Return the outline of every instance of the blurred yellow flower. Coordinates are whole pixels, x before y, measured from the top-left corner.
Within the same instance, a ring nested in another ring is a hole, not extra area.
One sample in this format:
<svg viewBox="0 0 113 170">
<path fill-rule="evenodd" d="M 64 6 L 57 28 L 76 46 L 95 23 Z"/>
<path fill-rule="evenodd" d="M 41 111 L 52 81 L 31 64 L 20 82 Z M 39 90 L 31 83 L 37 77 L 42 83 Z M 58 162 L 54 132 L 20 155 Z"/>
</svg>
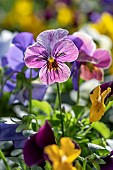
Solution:
<svg viewBox="0 0 113 170">
<path fill-rule="evenodd" d="M 97 23 L 91 24 L 92 27 L 96 29 L 102 34 L 106 34 L 107 35 L 113 40 L 113 16 L 106 12 L 104 13 L 103 13 L 100 19 Z"/>
<path fill-rule="evenodd" d="M 111 88 L 109 86 L 101 95 L 101 90 L 100 86 L 97 86 L 94 90 L 92 94 L 90 94 L 90 99 L 92 103 L 92 105 L 90 111 L 90 122 L 94 122 L 100 120 L 103 115 L 104 115 L 106 107 L 104 103 L 104 101 L 107 95 L 111 92 Z"/>
<path fill-rule="evenodd" d="M 65 4 L 63 3 L 59 3 L 57 6 L 57 20 L 60 26 L 67 26 L 72 24 L 74 19 L 73 13 L 72 9 Z"/>
<path fill-rule="evenodd" d="M 60 143 L 61 144 L 60 148 L 56 145 L 55 144 L 47 146 L 46 146 L 44 150 L 45 152 L 48 156 L 51 161 L 52 161 L 53 165 L 53 170 L 77 170 L 74 166 L 73 168 L 72 162 L 80 155 L 81 151 L 80 149 L 76 149 L 75 146 L 75 145 L 70 138 L 66 137 L 62 137 L 64 138 L 61 138 Z"/>
<path fill-rule="evenodd" d="M 2 24 L 3 27 L 7 29 L 15 30 L 24 31 L 32 32 L 35 36 L 39 34 L 39 33 L 45 29 L 44 22 L 43 24 L 43 19 L 36 16 L 34 12 L 34 2 L 31 0 L 17 0 L 19 1 L 15 1 L 14 5 L 13 5 L 11 10 L 7 15 Z"/>
</svg>

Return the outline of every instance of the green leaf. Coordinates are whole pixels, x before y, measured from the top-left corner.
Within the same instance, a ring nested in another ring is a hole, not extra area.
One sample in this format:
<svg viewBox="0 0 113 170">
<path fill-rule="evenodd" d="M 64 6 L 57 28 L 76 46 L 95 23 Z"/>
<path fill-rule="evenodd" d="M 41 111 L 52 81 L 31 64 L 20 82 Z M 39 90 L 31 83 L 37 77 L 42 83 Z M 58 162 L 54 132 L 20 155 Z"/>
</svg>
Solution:
<svg viewBox="0 0 113 170">
<path fill-rule="evenodd" d="M 31 169 L 32 170 L 44 170 L 40 167 L 35 165 L 36 166 L 32 166 Z"/>
<path fill-rule="evenodd" d="M 110 129 L 102 122 L 94 122 L 94 124 L 93 122 L 91 126 L 99 132 L 103 137 L 107 139 L 108 138 L 110 137 Z"/>
<path fill-rule="evenodd" d="M 30 126 L 29 122 L 25 122 L 25 123 L 22 122 L 16 129 L 16 133 L 18 133 L 26 129 L 29 129 L 29 124 Z"/>
<path fill-rule="evenodd" d="M 110 152 L 105 148 L 99 145 L 94 144 L 90 143 L 88 143 L 88 148 L 94 153 L 96 153 L 100 155 L 101 156 L 105 156 L 109 154 Z"/>
<path fill-rule="evenodd" d="M 75 114 L 75 115 L 77 118 L 78 119 L 84 114 L 85 110 L 85 106 L 73 106 L 72 108 Z"/>
<path fill-rule="evenodd" d="M 99 164 L 95 161 L 94 160 L 93 164 L 96 169 L 96 170 L 100 170 L 100 168 Z"/>
<path fill-rule="evenodd" d="M 52 110 L 52 107 L 51 106 L 48 102 L 44 101 L 32 100 L 32 107 L 34 112 L 35 110 L 35 113 L 39 111 L 37 110 L 40 110 L 47 114 L 47 115 L 51 115 L 50 114 Z"/>
</svg>

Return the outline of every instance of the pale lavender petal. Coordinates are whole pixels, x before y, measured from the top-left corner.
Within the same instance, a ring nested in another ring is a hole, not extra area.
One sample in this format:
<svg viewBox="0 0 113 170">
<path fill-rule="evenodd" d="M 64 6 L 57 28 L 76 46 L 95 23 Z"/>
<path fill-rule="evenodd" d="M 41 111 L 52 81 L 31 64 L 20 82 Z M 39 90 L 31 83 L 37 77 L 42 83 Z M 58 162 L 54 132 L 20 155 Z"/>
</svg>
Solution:
<svg viewBox="0 0 113 170">
<path fill-rule="evenodd" d="M 60 82 L 58 83 L 64 82 L 69 78 L 70 74 L 71 73 L 69 68 L 66 64 L 62 63 L 58 63 L 59 68 L 55 70 L 53 69 L 49 70 L 51 71 L 47 70 L 47 66 L 46 65 L 43 67 L 41 69 L 39 73 L 39 76 L 42 82 L 42 83 L 46 84 L 50 85 L 48 84 L 53 84 L 55 82 Z"/>
<path fill-rule="evenodd" d="M 28 47 L 25 52 L 25 56 L 24 61 L 25 59 L 25 64 L 30 68 L 40 68 L 46 63 L 48 58 L 48 54 L 45 48 L 45 47 L 38 43 L 37 43 L 33 44 L 34 45 Z"/>
<path fill-rule="evenodd" d="M 21 64 L 23 63 L 24 64 L 23 56 L 24 58 L 23 53 L 19 48 L 15 47 L 17 46 L 12 45 L 9 49 L 9 50 L 6 56 L 8 61 L 8 64 L 14 71 L 16 68 L 17 67 Z"/>
<path fill-rule="evenodd" d="M 74 35 L 79 38 L 83 41 L 83 45 L 81 46 L 81 50 L 82 50 L 88 54 L 88 55 L 92 55 L 95 50 L 96 50 L 96 46 L 92 38 L 92 37 L 85 33 L 81 32 L 76 32 L 72 35 Z"/>
<path fill-rule="evenodd" d="M 56 43 L 60 40 L 64 38 L 68 35 L 68 31 L 64 29 L 50 29 L 52 30 L 48 30 L 43 32 L 39 34 L 37 38 L 37 42 L 38 42 L 44 46 L 45 46 L 45 47 L 49 53 L 49 55 L 51 51 Z"/>
<path fill-rule="evenodd" d="M 62 40 L 61 40 L 55 44 L 55 45 L 52 52 L 52 56 L 54 56 L 59 63 L 59 61 L 62 62 L 71 62 L 76 60 L 78 56 L 79 53 L 77 48 L 74 43 L 70 40 L 66 39 Z"/>
<path fill-rule="evenodd" d="M 25 52 L 26 48 L 30 45 L 34 43 L 34 41 L 33 34 L 28 32 L 21 32 L 23 33 L 19 33 L 13 38 L 12 43 L 19 48 L 21 49 L 19 50 L 23 50 L 21 51 Z"/>
<path fill-rule="evenodd" d="M 99 49 L 95 51 L 93 55 L 93 59 L 94 58 L 96 63 L 95 66 L 103 68 L 108 68 L 110 66 L 112 58 L 111 57 L 108 51 L 107 50 Z"/>
</svg>

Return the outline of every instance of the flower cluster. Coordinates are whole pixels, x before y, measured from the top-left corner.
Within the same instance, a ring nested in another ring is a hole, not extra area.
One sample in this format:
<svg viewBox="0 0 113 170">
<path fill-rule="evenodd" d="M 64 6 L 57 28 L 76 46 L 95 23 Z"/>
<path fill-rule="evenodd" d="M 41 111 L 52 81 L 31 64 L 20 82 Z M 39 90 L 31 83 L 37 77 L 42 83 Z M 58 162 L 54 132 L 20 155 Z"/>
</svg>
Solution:
<svg viewBox="0 0 113 170">
<path fill-rule="evenodd" d="M 59 28 L 57 29 L 45 30 L 38 35 L 35 42 L 32 33 L 26 32 L 17 33 L 12 39 L 12 41 L 5 54 L 1 58 L 0 65 L 1 63 L 0 91 L 0 104 L 1 102 L 0 113 L 2 116 L 0 120 L 0 141 L 3 141 L 2 148 L 0 151 L 0 156 L 2 159 L 6 168 L 10 170 L 10 166 L 23 169 L 50 170 L 89 170 L 95 167 L 96 170 L 111 170 L 113 166 L 113 161 L 112 157 L 113 153 L 112 140 L 112 133 L 110 127 L 110 120 L 112 123 L 113 87 L 113 81 L 108 81 L 101 84 L 101 81 L 104 81 L 104 77 L 109 80 L 106 74 L 108 74 L 106 70 L 110 67 L 112 61 L 110 53 L 108 50 L 101 48 L 97 48 L 96 44 L 90 35 L 82 31 L 78 31 L 71 35 L 68 35 L 68 30 Z M 88 83 L 88 86 L 90 93 L 84 90 L 84 97 L 81 96 L 81 86 L 85 88 L 85 83 Z M 4 151 L 4 141 L 6 145 L 10 140 L 11 142 L 8 149 L 6 148 L 7 152 Z M 18 158 L 16 161 L 10 156 L 16 153 Z M 14 161 L 14 164 L 6 161 L 5 156 Z M 21 153 L 18 154 L 16 150 L 13 152 L 14 149 L 21 149 Z M 73 101 L 71 94 L 73 94 L 75 100 Z M 89 87 L 92 86 L 91 81 L 93 81 L 94 87 Z M 107 122 L 106 117 L 111 118 Z M 8 118 L 10 114 L 11 120 Z M 69 12 L 67 8 L 64 9 Z M 60 15 L 59 20 L 61 21 Z"/>
</svg>

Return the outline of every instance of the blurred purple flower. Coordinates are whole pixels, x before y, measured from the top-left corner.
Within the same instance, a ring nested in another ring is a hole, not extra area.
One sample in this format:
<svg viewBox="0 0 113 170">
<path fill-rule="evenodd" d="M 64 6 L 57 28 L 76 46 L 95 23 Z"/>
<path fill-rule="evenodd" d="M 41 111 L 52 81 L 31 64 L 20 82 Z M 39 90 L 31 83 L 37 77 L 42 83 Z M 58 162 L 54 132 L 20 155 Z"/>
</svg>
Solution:
<svg viewBox="0 0 113 170">
<path fill-rule="evenodd" d="M 43 32 L 38 35 L 37 39 L 37 43 L 35 43 L 31 46 L 28 47 L 25 53 L 25 64 L 30 68 L 41 68 L 39 74 L 39 76 L 41 80 L 44 84 L 51 84 L 55 82 L 64 82 L 69 78 L 70 74 L 70 70 L 69 67 L 63 62 L 71 62 L 76 60 L 78 56 L 78 50 L 77 48 L 71 40 L 66 39 L 68 32 L 67 30 L 61 29 L 57 29 L 55 30 L 48 30 Z"/>
<path fill-rule="evenodd" d="M 44 163 L 45 159 L 44 154 L 44 147 L 48 145 L 54 144 L 56 143 L 55 140 L 54 134 L 51 128 L 51 127 L 47 121 L 46 121 L 44 125 L 40 128 L 38 132 L 30 137 L 26 142 L 23 149 L 24 160 L 27 165 L 30 166 L 34 165 L 35 164 L 39 164 L 39 165 L 43 163 Z"/>
<path fill-rule="evenodd" d="M 24 59 L 24 53 L 26 49 L 29 45 L 33 44 L 34 42 L 33 34 L 31 33 L 25 32 L 21 32 L 23 33 L 19 33 L 13 38 L 12 43 L 6 55 L 8 63 L 8 65 L 11 69 L 12 68 L 13 71 L 16 71 L 21 72 L 24 66 L 25 66 Z M 39 74 L 34 70 L 32 70 L 32 74 L 33 78 L 37 76 Z M 29 70 L 25 71 L 26 78 L 29 78 L 30 76 Z"/>
<path fill-rule="evenodd" d="M 106 163 L 107 164 L 100 165 L 100 170 L 113 170 L 113 156 L 112 158 L 113 154 L 113 151 L 111 151 L 111 153 L 107 156 L 104 158 L 103 159 Z"/>
<path fill-rule="evenodd" d="M 111 62 L 111 57 L 108 51 L 106 50 L 100 49 L 96 49 L 96 45 L 92 39 L 92 37 L 85 33 L 81 32 L 75 32 L 74 34 L 68 37 L 68 38 L 72 40 L 78 48 L 79 50 L 79 55 L 76 61 L 77 62 L 81 63 L 80 72 L 80 77 L 85 80 L 89 80 L 93 78 L 98 79 L 96 80 L 102 81 L 103 79 L 103 73 L 104 75 L 103 69 L 107 69 L 110 66 Z M 82 42 L 83 43 L 78 46 L 76 42 L 77 41 L 73 41 L 77 38 L 79 38 Z M 75 90 L 79 88 L 77 87 L 76 87 Z M 72 76 L 77 76 L 75 75 L 74 75 Z M 77 77 L 73 78 L 76 79 L 76 78 Z M 77 70 L 76 71 L 77 73 Z"/>
<path fill-rule="evenodd" d="M 23 148 L 23 147 L 25 143 L 26 137 L 23 136 L 22 132 L 16 133 L 16 129 L 18 126 L 18 124 L 10 124 L 0 123 L 0 141 L 13 141 L 14 145 L 14 146 L 16 149 L 19 148 Z"/>
<path fill-rule="evenodd" d="M 21 103 L 25 105 L 28 104 L 29 97 L 29 93 L 28 89 L 24 88 L 22 89 L 17 93 L 13 95 L 12 93 L 10 100 L 10 103 Z M 43 100 L 45 94 L 47 89 L 47 86 L 42 84 L 40 84 L 32 83 L 32 99 L 41 100 Z"/>
</svg>

